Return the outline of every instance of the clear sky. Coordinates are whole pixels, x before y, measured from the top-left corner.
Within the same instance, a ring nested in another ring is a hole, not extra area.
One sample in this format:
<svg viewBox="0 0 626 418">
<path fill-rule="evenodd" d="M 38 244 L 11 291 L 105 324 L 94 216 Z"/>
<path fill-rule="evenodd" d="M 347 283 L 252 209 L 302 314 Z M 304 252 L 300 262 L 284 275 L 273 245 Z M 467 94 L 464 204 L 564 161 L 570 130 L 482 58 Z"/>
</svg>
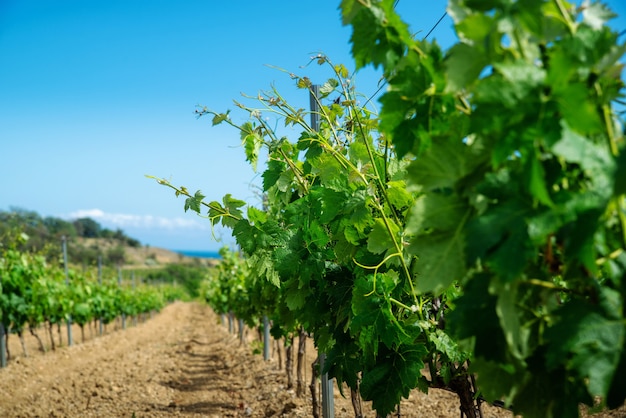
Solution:
<svg viewBox="0 0 626 418">
<path fill-rule="evenodd" d="M 228 231 L 216 231 L 225 240 L 221 244 L 212 239 L 208 220 L 183 211 L 183 198 L 176 199 L 172 191 L 143 176 L 147 174 L 164 177 L 193 191 L 199 189 L 211 200 L 220 200 L 225 193 L 257 204 L 255 188 L 261 180 L 246 163 L 238 132 L 226 126 L 211 127 L 210 118 L 196 119 L 193 112 L 198 104 L 218 111 L 233 110 L 233 119 L 242 123 L 247 115 L 236 111 L 231 100 L 241 98 L 241 93 L 253 95 L 274 85 L 291 101 L 306 109 L 309 98 L 286 75 L 266 65 L 274 65 L 323 83 L 330 74 L 314 64 L 302 69 L 316 53 L 325 53 L 332 61 L 353 68 L 349 44 L 350 28 L 341 26 L 339 0 L 298 1 L 118 0 L 0 0 L 0 210 L 15 207 L 35 211 L 41 215 L 68 218 L 88 216 L 110 229 L 120 228 L 143 244 L 181 250 L 214 250 L 233 241 Z M 398 9 L 413 31 L 426 34 L 445 12 L 446 0 L 399 0 Z M 447 16 L 430 36 L 447 48 L 454 40 L 451 21 Z M 356 75 L 357 90 L 373 94 L 379 76 L 370 70 Z M 626 1 L 614 0 L 608 2 L 620 16 L 612 25 L 625 30 Z"/>
</svg>

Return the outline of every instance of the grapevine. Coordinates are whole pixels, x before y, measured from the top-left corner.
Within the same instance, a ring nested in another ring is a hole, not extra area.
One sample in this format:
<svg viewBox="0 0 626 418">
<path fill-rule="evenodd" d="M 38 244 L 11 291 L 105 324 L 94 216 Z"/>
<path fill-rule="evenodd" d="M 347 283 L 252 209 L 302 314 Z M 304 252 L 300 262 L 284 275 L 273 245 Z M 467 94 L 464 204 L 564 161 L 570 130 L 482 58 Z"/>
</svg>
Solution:
<svg viewBox="0 0 626 418">
<path fill-rule="evenodd" d="M 41 253 L 23 252 L 16 249 L 18 243 L 29 238 L 24 234 L 11 231 L 12 237 L 4 237 L 6 245 L 0 248 L 0 322 L 8 336 L 12 333 L 17 334 L 22 343 L 24 354 L 28 356 L 23 338 L 26 329 L 38 340 L 41 351 L 45 351 L 46 347 L 41 336 L 36 331 L 42 326 L 48 333 L 51 348 L 56 349 L 56 344 L 52 328 L 57 327 L 60 345 L 61 341 L 61 324 L 71 320 L 80 326 L 83 342 L 85 326 L 99 319 L 106 325 L 123 314 L 133 316 L 160 310 L 167 303 L 182 296 L 180 290 L 173 287 L 157 287 L 144 285 L 133 287 L 120 287 L 115 279 L 110 279 L 100 282 L 87 273 L 81 274 L 71 268 L 68 272 L 68 280 L 67 284 L 64 270 L 59 264 L 47 261 Z"/>
<path fill-rule="evenodd" d="M 257 161 L 260 148 L 265 147 L 269 156 L 263 179 L 265 212 L 249 205 L 246 216 L 237 208 L 238 220 L 230 227 L 248 261 L 248 274 L 257 285 L 247 288 L 259 312 L 266 312 L 287 332 L 295 332 L 300 325 L 313 337 L 318 350 L 327 353 L 328 373 L 372 401 L 379 414 L 387 414 L 415 387 L 443 386 L 465 373 L 462 365 L 440 368 L 439 364 L 464 363 L 467 357 L 438 326 L 434 305 L 456 294 L 453 287 L 436 302 L 431 294 L 417 294 L 413 270 L 416 261 L 405 250 L 405 219 L 418 194 L 407 191 L 405 179 L 407 163 L 396 159 L 385 138 L 377 135 L 374 111 L 359 107 L 345 66 L 332 64 L 327 57 L 317 56 L 316 61 L 329 67 L 333 75 L 320 90 L 320 126 L 318 130 L 306 124 L 303 111 L 288 106 L 275 89 L 260 98 L 261 109 L 238 104 L 255 118 L 239 127 L 248 161 Z M 281 115 L 286 124 L 298 124 L 304 131 L 294 144 L 272 130 L 261 116 L 265 111 Z M 227 227 L 232 220 L 211 216 L 212 209 L 232 207 L 241 203 L 227 195 L 223 201 L 204 204 L 214 224 L 221 222 Z M 213 115 L 214 123 L 231 122 L 227 113 L 214 113 L 202 108 L 201 114 Z M 188 202 L 196 196 L 186 192 L 186 208 L 201 208 L 200 202 Z M 295 77 L 296 85 L 308 91 L 311 86 L 304 77 Z M 426 362 L 432 369 L 431 381 L 420 374 Z M 160 183 L 181 191 L 165 180 L 158 179 Z M 346 98 L 337 104 L 333 94 Z M 263 298 L 270 291 L 273 298 Z"/>
<path fill-rule="evenodd" d="M 202 193 L 191 194 L 161 179 L 156 180 L 186 196 L 185 209 L 208 207 L 210 222 L 229 227 L 248 260 L 249 275 L 256 277 L 252 296 L 270 291 L 276 296 L 268 306 L 261 297 L 257 308 L 272 311 L 277 322 L 302 325 L 313 337 L 318 349 L 328 355 L 327 372 L 369 400 L 381 417 L 391 413 L 412 388 L 446 387 L 459 395 L 462 413 L 469 417 L 480 416 L 480 400 L 502 401 L 516 413 L 530 417 L 577 417 L 580 403 L 614 408 L 624 404 L 626 390 L 620 379 L 626 367 L 624 300 L 626 277 L 626 155 L 624 151 L 623 126 L 612 107 L 622 94 L 621 60 L 626 47 L 605 23 L 613 14 L 603 3 L 585 3 L 578 8 L 564 1 L 450 1 L 448 9 L 460 41 L 444 52 L 434 41 L 417 40 L 394 10 L 394 0 L 362 2 L 344 0 L 341 5 L 344 24 L 352 25 L 352 53 L 358 68 L 371 64 L 382 69 L 387 86 L 380 113 L 360 105 L 354 82 L 344 65 L 334 65 L 324 54 L 312 58 L 333 74 L 319 89 L 319 127 L 306 124 L 307 111 L 290 106 L 275 88 L 257 96 L 257 106 L 235 103 L 250 115 L 250 121 L 237 126 L 229 113 L 200 108 L 197 115 L 212 117 L 213 124 L 227 123 L 240 131 L 246 159 L 255 167 L 263 147 L 269 156 L 263 175 L 264 206 L 263 211 L 227 195 L 222 202 L 204 203 Z M 263 114 L 281 117 L 286 125 L 303 129 L 298 139 L 292 142 L 267 124 Z M 315 93 L 310 79 L 289 73 L 298 88 Z"/>
</svg>

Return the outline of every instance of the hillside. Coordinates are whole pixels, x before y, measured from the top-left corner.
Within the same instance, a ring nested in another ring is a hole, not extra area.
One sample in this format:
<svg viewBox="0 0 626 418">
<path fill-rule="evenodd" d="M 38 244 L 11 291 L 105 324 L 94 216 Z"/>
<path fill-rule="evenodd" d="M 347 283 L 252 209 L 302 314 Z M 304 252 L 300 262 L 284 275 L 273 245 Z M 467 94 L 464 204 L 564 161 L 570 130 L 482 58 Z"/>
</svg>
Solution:
<svg viewBox="0 0 626 418">
<path fill-rule="evenodd" d="M 67 237 L 69 262 L 74 265 L 91 266 L 96 264 L 100 256 L 104 265 L 113 266 L 120 264 L 125 268 L 157 267 L 175 263 L 198 265 L 214 265 L 217 261 L 183 256 L 175 252 L 161 248 L 141 245 L 140 241 L 128 236 L 122 229 L 113 230 L 103 227 L 92 218 L 80 218 L 69 221 L 54 217 L 43 217 L 35 211 L 13 207 L 8 211 L 0 210 L 0 244 L 9 247 L 15 246 L 21 251 L 43 253 L 49 260 L 61 258 L 61 245 L 62 237 Z"/>
<path fill-rule="evenodd" d="M 185 256 L 181 254 L 167 249 L 150 246 L 144 246 L 134 247 L 123 243 L 118 240 L 111 238 L 76 238 L 76 245 L 86 248 L 97 250 L 103 253 L 107 252 L 114 248 L 121 246 L 124 251 L 124 256 L 125 262 L 122 268 L 144 268 L 161 267 L 165 265 L 175 263 L 184 264 L 203 265 L 210 266 L 215 265 L 218 261 L 214 259 L 205 259 Z"/>
</svg>

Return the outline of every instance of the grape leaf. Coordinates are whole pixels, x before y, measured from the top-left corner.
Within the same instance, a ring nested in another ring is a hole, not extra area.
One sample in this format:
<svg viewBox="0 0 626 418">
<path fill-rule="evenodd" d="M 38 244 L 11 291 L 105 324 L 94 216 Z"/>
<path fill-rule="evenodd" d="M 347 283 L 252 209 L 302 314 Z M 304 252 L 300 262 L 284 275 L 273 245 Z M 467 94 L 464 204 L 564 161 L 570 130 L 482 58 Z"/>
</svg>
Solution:
<svg viewBox="0 0 626 418">
<path fill-rule="evenodd" d="M 244 146 L 246 156 L 246 160 L 251 164 L 252 168 L 256 171 L 256 167 L 261 146 L 264 142 L 259 134 L 258 129 L 250 122 L 246 122 L 242 127 L 240 133 L 241 140 Z"/>
<path fill-rule="evenodd" d="M 233 228 L 233 235 L 236 239 L 237 243 L 246 254 L 253 254 L 257 247 L 256 236 L 258 232 L 258 229 L 251 225 L 247 219 L 243 219 L 235 224 Z"/>
<path fill-rule="evenodd" d="M 215 115 L 212 120 L 212 125 L 214 126 L 219 124 L 226 120 L 228 120 L 230 111 L 227 111 L 227 112 L 219 114 L 215 114 Z"/>
<path fill-rule="evenodd" d="M 465 253 L 465 237 L 461 230 L 452 231 L 434 232 L 416 237 L 408 247 L 408 252 L 418 257 L 416 268 L 416 291 L 421 292 L 432 292 L 437 294 L 443 291 L 455 281 L 462 280 L 466 274 Z"/>
<path fill-rule="evenodd" d="M 397 239 L 399 228 L 391 219 L 387 219 L 386 221 L 390 228 L 392 237 L 386 226 L 385 220 L 381 218 L 376 218 L 371 231 L 368 236 L 367 245 L 368 250 L 375 254 L 379 254 L 388 251 L 395 252 L 396 249 L 394 245 L 394 238 Z"/>
<path fill-rule="evenodd" d="M 557 102 L 567 124 L 571 129 L 582 134 L 586 134 L 589 132 L 596 131 L 601 128 L 602 122 L 598 114 L 595 104 L 590 100 L 589 93 L 585 85 L 578 83 L 570 83 L 555 92 Z"/>
<path fill-rule="evenodd" d="M 479 76 L 483 70 L 490 62 L 482 50 L 474 46 L 464 43 L 457 43 L 448 50 L 446 61 L 446 71 L 448 78 L 448 84 L 447 89 L 451 92 L 455 92 L 461 90 L 478 79 Z"/>
<path fill-rule="evenodd" d="M 361 394 L 365 400 L 371 400 L 374 408 L 379 416 L 386 416 L 392 412 L 402 397 L 408 398 L 410 391 L 417 386 L 421 371 L 424 366 L 422 359 L 427 352 L 426 348 L 421 343 L 412 345 L 401 345 L 396 351 L 386 350 L 379 362 L 372 368 L 363 371 L 361 385 Z"/>
<path fill-rule="evenodd" d="M 405 233 L 418 236 L 433 230 L 436 231 L 447 231 L 456 229 L 466 215 L 468 208 L 466 203 L 454 195 L 448 195 L 441 193 L 428 193 L 419 197 L 415 202 L 408 216 L 405 228 Z"/>
<path fill-rule="evenodd" d="M 286 305 L 289 310 L 294 311 L 302 308 L 305 304 L 309 291 L 310 290 L 294 287 L 285 288 L 284 298 Z"/>
<path fill-rule="evenodd" d="M 553 206 L 554 204 L 551 199 L 550 195 L 547 188 L 545 176 L 545 171 L 538 158 L 529 158 L 528 164 L 531 166 L 527 169 L 528 177 L 528 188 L 535 199 L 547 206 Z"/>
<path fill-rule="evenodd" d="M 313 173 L 319 175 L 320 179 L 324 185 L 330 186 L 335 183 L 338 179 L 342 179 L 343 177 L 341 164 L 332 156 L 327 154 L 322 154 L 310 162 L 313 167 Z"/>
<path fill-rule="evenodd" d="M 518 298 L 517 287 L 509 283 L 502 284 L 493 282 L 490 288 L 490 293 L 497 295 L 496 312 L 499 318 L 502 329 L 509 347 L 509 351 L 518 359 L 522 361 L 529 353 L 529 340 L 531 329 L 530 327 L 523 327 L 520 321 L 520 316 L 516 301 Z"/>
<path fill-rule="evenodd" d="M 332 93 L 339 84 L 338 80 L 334 78 L 330 78 L 320 87 L 319 91 L 322 97 L 325 97 Z"/>
<path fill-rule="evenodd" d="M 391 272 L 377 274 L 375 279 L 373 275 L 356 278 L 353 291 L 352 304 L 352 311 L 354 315 L 351 324 L 352 332 L 357 335 L 363 334 L 360 340 L 361 345 L 368 347 L 377 347 L 380 341 L 390 348 L 401 342 L 405 341 L 411 337 L 403 328 L 392 312 L 391 303 L 388 296 L 395 285 L 396 275 Z M 372 293 L 375 281 L 376 292 Z"/>
<path fill-rule="evenodd" d="M 203 200 L 206 196 L 202 194 L 203 193 L 199 190 L 192 196 L 188 197 L 185 201 L 184 208 L 185 212 L 190 209 L 197 213 L 200 213 L 201 209 L 201 205 Z"/>
<path fill-rule="evenodd" d="M 614 18 L 618 16 L 606 5 L 600 2 L 594 2 L 586 1 L 583 5 L 583 10 L 582 14 L 583 18 L 583 22 L 587 24 L 592 28 L 597 30 L 602 29 L 605 23 Z"/>
<path fill-rule="evenodd" d="M 388 188 L 387 191 L 387 195 L 389 199 L 389 203 L 399 210 L 403 210 L 409 206 L 413 200 L 413 197 L 410 192 L 407 191 L 405 181 L 391 181 L 387 183 Z"/>
<path fill-rule="evenodd" d="M 325 365 L 330 376 L 337 378 L 339 387 L 342 387 L 341 383 L 345 381 L 350 388 L 357 389 L 358 381 L 358 377 L 361 370 L 361 365 L 360 361 L 361 353 L 358 346 L 349 338 L 345 342 L 343 338 L 339 344 L 335 344 L 327 354 Z"/>
<path fill-rule="evenodd" d="M 481 394 L 487 401 L 492 402 L 504 399 L 506 405 L 510 404 L 514 394 L 515 389 L 522 379 L 516 369 L 513 365 L 486 360 L 480 356 L 472 360 L 470 371 L 476 374 Z M 508 394 L 502 392 L 507 388 L 511 388 Z"/>
<path fill-rule="evenodd" d="M 434 141 L 430 149 L 415 159 L 407 168 L 409 185 L 417 185 L 421 187 L 426 191 L 436 189 L 454 187 L 456 182 L 475 169 L 481 162 L 484 156 L 474 155 L 474 151 L 471 146 L 465 144 L 460 141 L 448 140 Z"/>
<path fill-rule="evenodd" d="M 348 198 L 345 192 L 326 188 L 312 188 L 310 191 L 310 201 L 316 203 L 318 207 L 316 211 L 319 217 L 319 222 L 326 225 L 338 216 L 343 213 L 343 207 Z"/>
<path fill-rule="evenodd" d="M 345 2 L 346 10 L 343 15 L 344 22 L 350 21 L 353 31 L 350 40 L 352 44 L 351 52 L 356 64 L 357 69 L 364 67 L 367 63 L 373 63 L 375 67 L 381 65 L 385 68 L 392 68 L 402 56 L 405 49 L 405 42 L 412 43 L 412 39 L 407 27 L 395 13 L 390 13 L 393 9 L 393 1 L 383 0 L 375 3 L 371 3 L 364 7 L 358 6 L 353 2 Z"/>
<path fill-rule="evenodd" d="M 253 206 L 248 206 L 247 212 L 249 221 L 253 224 L 262 224 L 266 222 L 268 218 L 268 216 L 267 212 L 261 210 Z"/>
<path fill-rule="evenodd" d="M 450 334 L 460 340 L 471 338 L 475 338 L 474 349 L 474 355 L 490 361 L 504 362 L 507 343 L 496 311 L 497 297 L 489 293 L 489 288 L 491 276 L 485 273 L 476 275 L 464 285 L 463 293 L 455 302 L 455 308 L 446 316 Z"/>
<path fill-rule="evenodd" d="M 492 207 L 482 215 L 471 220 L 465 229 L 467 240 L 467 253 L 468 261 L 471 265 L 479 259 L 493 268 L 504 280 L 509 281 L 518 278 L 526 265 L 526 263 L 533 255 L 532 248 L 529 243 L 528 229 L 525 219 L 529 214 L 531 210 L 524 202 L 517 199 L 513 199 Z"/>
<path fill-rule="evenodd" d="M 554 368 L 564 363 L 568 370 L 576 374 L 580 378 L 585 380 L 590 395 L 604 397 L 607 393 L 620 359 L 620 354 L 625 340 L 625 329 L 622 321 L 607 318 L 594 307 L 584 301 L 572 300 L 566 304 L 557 312 L 558 322 L 546 331 L 547 347 L 546 359 L 548 368 Z"/>
<path fill-rule="evenodd" d="M 223 225 L 230 228 L 234 227 L 238 220 L 243 217 L 243 212 L 238 208 L 240 208 L 246 205 L 246 202 L 232 197 L 231 194 L 226 194 L 223 198 L 223 208 L 226 214 L 232 215 L 230 216 L 224 216 L 220 219 Z"/>
<path fill-rule="evenodd" d="M 276 184 L 281 175 L 285 170 L 285 165 L 283 162 L 273 159 L 267 160 L 267 167 L 262 175 L 263 181 L 263 191 L 267 191 Z"/>
<path fill-rule="evenodd" d="M 461 350 L 456 342 L 443 330 L 439 329 L 435 329 L 434 332 L 428 333 L 428 338 L 435 346 L 439 352 L 445 356 L 446 361 L 449 361 L 457 363 L 467 360 L 468 354 L 462 351 Z"/>
</svg>

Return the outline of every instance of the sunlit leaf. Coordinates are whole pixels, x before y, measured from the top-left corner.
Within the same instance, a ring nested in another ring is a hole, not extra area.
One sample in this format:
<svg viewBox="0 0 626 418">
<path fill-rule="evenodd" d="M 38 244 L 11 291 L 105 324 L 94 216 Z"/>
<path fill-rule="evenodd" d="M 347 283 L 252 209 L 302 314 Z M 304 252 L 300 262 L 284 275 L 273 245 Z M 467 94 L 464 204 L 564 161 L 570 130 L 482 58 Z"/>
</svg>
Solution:
<svg viewBox="0 0 626 418">
<path fill-rule="evenodd" d="M 371 231 L 368 236 L 367 245 L 368 250 L 376 254 L 383 253 L 387 251 L 395 251 L 394 238 L 396 241 L 399 230 L 398 226 L 391 220 L 387 218 L 386 222 L 381 218 L 377 218 Z"/>
<path fill-rule="evenodd" d="M 212 120 L 212 124 L 213 126 L 217 125 L 221 123 L 229 118 L 229 112 L 231 111 L 227 111 L 227 112 L 215 115 Z"/>
</svg>

